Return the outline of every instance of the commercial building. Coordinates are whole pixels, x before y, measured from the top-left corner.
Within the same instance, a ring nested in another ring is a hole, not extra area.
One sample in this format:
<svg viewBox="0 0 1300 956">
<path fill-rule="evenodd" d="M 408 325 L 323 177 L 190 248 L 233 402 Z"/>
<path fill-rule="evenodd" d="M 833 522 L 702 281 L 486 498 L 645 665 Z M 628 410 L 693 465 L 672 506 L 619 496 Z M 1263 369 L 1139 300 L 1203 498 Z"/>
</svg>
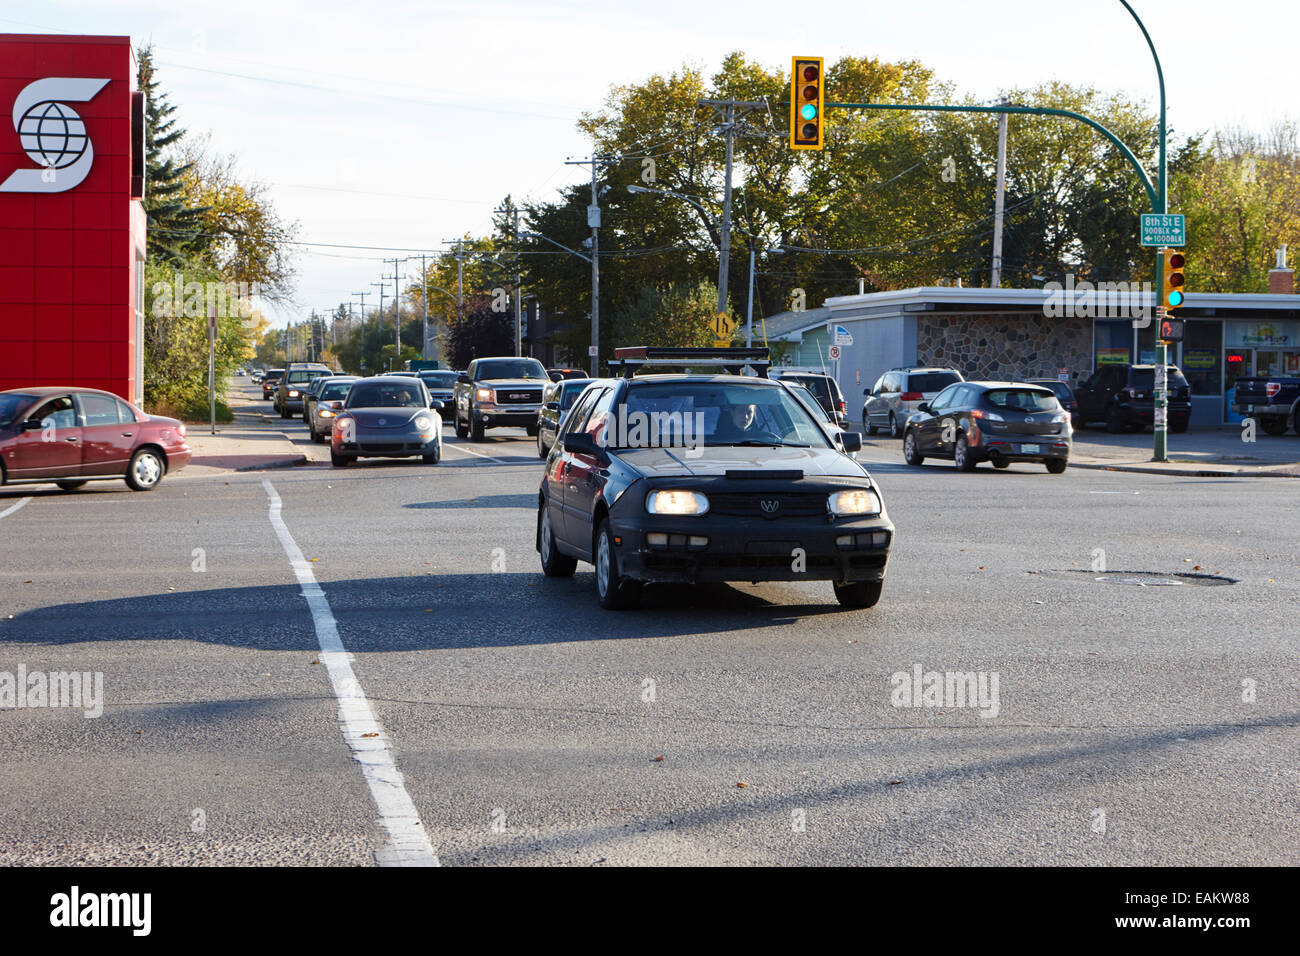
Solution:
<svg viewBox="0 0 1300 956">
<path fill-rule="evenodd" d="M 144 101 L 135 88 L 136 66 L 129 37 L 0 34 L 0 390 L 37 385 L 74 385 L 101 388 L 138 402 L 142 391 L 143 281 L 146 234 L 142 200 L 144 183 Z"/>
</svg>

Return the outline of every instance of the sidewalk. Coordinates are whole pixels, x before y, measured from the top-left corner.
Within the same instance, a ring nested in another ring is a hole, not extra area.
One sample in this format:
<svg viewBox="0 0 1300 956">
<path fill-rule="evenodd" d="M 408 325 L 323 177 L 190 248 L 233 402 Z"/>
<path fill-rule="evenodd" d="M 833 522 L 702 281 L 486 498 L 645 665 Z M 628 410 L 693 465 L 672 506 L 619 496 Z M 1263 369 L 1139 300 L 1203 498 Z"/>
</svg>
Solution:
<svg viewBox="0 0 1300 956">
<path fill-rule="evenodd" d="M 283 432 L 263 424 L 260 415 L 247 413 L 238 407 L 235 411 L 235 422 L 217 426 L 217 435 L 211 435 L 209 425 L 188 425 L 186 440 L 193 451 L 193 457 L 182 473 L 190 476 L 294 467 L 308 463 L 308 456 Z"/>
<path fill-rule="evenodd" d="M 1204 477 L 1300 477 L 1300 437 L 1290 433 L 1283 436 L 1268 436 L 1260 432 L 1254 442 L 1243 441 L 1240 426 L 1204 426 L 1191 428 L 1184 434 L 1167 434 L 1167 462 L 1152 462 L 1153 435 L 1149 432 L 1110 434 L 1098 429 L 1075 430 L 1070 466 L 1093 469 Z"/>
</svg>

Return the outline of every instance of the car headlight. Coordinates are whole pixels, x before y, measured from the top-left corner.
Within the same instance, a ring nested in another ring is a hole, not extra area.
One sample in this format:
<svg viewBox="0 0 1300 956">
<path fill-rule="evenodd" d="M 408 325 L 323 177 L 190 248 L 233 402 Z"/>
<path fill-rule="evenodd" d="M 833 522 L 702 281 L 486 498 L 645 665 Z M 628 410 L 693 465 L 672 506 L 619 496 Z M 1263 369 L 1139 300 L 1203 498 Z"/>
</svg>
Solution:
<svg viewBox="0 0 1300 956">
<path fill-rule="evenodd" d="M 426 416 L 422 415 L 416 417 L 413 422 L 414 426 L 421 432 L 426 432 L 432 429 L 432 420 Z"/>
<path fill-rule="evenodd" d="M 318 417 L 326 419 L 334 417 L 335 413 L 327 409 L 318 408 L 316 413 Z"/>
<path fill-rule="evenodd" d="M 875 515 L 880 513 L 881 509 L 880 499 L 872 489 L 851 489 L 832 493 L 828 499 L 828 506 L 833 515 Z"/>
<path fill-rule="evenodd" d="M 648 513 L 659 515 L 697 516 L 704 515 L 709 510 L 709 503 L 706 496 L 698 492 L 678 490 L 651 491 L 647 496 L 645 504 Z"/>
<path fill-rule="evenodd" d="M 493 393 L 491 389 L 487 388 L 478 388 L 475 393 L 476 401 L 485 402 L 492 402 L 493 398 Z"/>
<path fill-rule="evenodd" d="M 287 390 L 287 396 L 291 398 L 295 398 L 299 395 L 298 391 L 294 390 Z"/>
</svg>

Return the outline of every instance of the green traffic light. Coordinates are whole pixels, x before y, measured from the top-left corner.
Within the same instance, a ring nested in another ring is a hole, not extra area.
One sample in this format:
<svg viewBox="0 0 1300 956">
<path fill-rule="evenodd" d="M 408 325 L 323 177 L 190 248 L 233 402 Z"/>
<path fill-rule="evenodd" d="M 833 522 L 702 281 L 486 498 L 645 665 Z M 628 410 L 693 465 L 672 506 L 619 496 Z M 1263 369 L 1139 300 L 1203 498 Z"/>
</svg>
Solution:
<svg viewBox="0 0 1300 956">
<path fill-rule="evenodd" d="M 1171 290 L 1168 296 L 1168 307 L 1178 307 L 1182 305 L 1185 297 L 1181 291 Z"/>
<path fill-rule="evenodd" d="M 804 120 L 812 120 L 816 118 L 817 114 L 817 109 L 815 105 L 810 103 L 803 106 L 800 111 L 800 114 Z"/>
</svg>

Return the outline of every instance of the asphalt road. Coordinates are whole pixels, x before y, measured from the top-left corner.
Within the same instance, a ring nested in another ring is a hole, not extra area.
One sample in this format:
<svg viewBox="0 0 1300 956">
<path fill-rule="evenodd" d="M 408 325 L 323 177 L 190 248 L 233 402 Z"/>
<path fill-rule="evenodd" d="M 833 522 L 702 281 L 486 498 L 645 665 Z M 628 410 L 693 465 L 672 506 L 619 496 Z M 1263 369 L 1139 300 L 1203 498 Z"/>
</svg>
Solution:
<svg viewBox="0 0 1300 956">
<path fill-rule="evenodd" d="M 1028 465 L 959 475 L 948 463 L 907 470 L 893 450 L 868 449 L 898 533 L 882 603 L 869 611 L 840 610 L 827 583 L 649 588 L 639 611 L 602 612 L 587 564 L 569 581 L 543 579 L 532 543 L 540 462 L 522 429 L 493 432 L 478 446 L 453 439 L 441 466 L 382 461 L 213 477 L 170 476 L 151 494 L 102 483 L 68 494 L 42 488 L 0 490 L 0 524 L 0 672 L 102 671 L 105 709 L 97 720 L 69 708 L 0 709 L 0 863 L 366 864 L 390 859 L 366 774 L 345 739 L 314 616 L 271 519 L 271 494 L 316 581 L 429 842 L 442 864 L 1295 864 L 1300 861 L 1300 674 L 1296 640 L 1300 587 L 1295 482 L 1284 479 L 1211 480 L 1072 470 L 1058 477 Z M 985 707 L 895 706 L 891 674 L 973 670 L 988 680 Z M 1123 572 L 1222 574 L 1234 584 L 1164 586 Z"/>
</svg>

